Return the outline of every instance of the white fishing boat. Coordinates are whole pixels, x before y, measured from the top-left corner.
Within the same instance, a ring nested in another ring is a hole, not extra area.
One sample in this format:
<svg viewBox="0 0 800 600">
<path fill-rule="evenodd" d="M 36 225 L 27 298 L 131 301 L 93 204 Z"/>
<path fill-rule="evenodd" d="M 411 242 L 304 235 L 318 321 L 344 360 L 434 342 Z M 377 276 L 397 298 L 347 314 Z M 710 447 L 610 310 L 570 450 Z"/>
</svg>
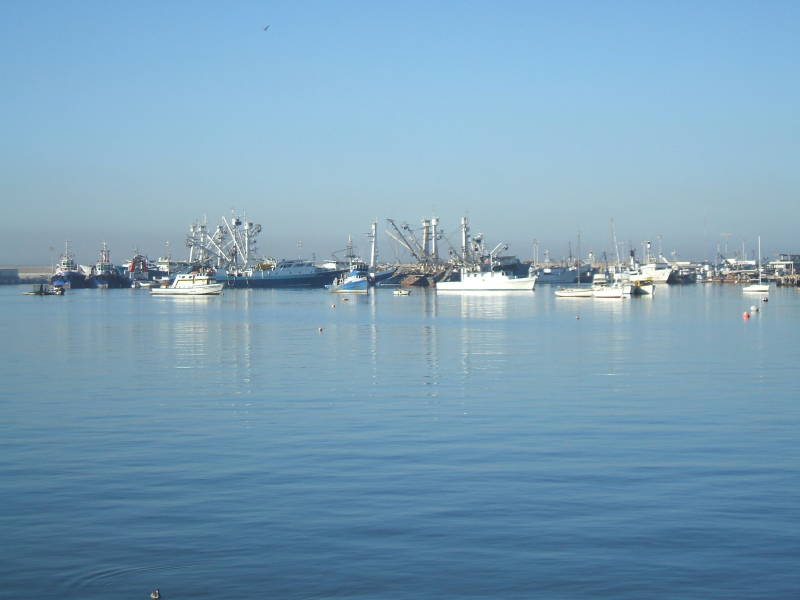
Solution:
<svg viewBox="0 0 800 600">
<path fill-rule="evenodd" d="M 406 289 L 397 289 L 393 291 L 393 295 L 400 296 L 408 296 L 410 293 L 410 291 Z"/>
<path fill-rule="evenodd" d="M 154 287 L 149 290 L 152 295 L 178 295 L 182 296 L 191 295 L 221 295 L 224 285 L 213 280 L 210 274 L 206 273 L 190 273 L 188 274 L 179 274 L 169 286 L 163 287 Z"/>
<path fill-rule="evenodd" d="M 461 268 L 459 281 L 441 281 L 436 284 L 436 292 L 443 291 L 534 291 L 537 276 L 519 277 L 505 273 L 501 270 L 490 270 L 484 271 L 465 268 Z"/>
<path fill-rule="evenodd" d="M 761 245 L 760 236 L 758 238 L 758 260 L 757 265 L 758 279 L 758 283 L 749 285 L 743 288 L 743 292 L 748 293 L 769 293 L 770 285 L 762 283 L 761 249 Z"/>
</svg>

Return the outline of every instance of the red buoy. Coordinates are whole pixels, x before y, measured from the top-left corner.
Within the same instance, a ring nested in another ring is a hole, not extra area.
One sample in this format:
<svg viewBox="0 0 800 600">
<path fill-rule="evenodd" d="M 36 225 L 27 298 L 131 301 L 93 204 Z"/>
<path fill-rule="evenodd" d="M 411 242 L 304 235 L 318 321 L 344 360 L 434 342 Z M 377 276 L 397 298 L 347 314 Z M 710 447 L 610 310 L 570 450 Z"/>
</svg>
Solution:
<svg viewBox="0 0 800 600">
<path fill-rule="evenodd" d="M 742 318 L 745 320 L 751 319 L 750 318 L 750 313 L 746 311 L 742 314 Z"/>
</svg>

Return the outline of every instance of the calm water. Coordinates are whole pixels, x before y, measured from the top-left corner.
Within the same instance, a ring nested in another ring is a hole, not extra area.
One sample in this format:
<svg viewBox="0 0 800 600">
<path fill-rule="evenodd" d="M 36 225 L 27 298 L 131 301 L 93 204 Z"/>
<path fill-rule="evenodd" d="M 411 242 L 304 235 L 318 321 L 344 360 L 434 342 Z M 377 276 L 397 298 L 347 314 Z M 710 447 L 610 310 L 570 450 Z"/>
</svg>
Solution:
<svg viewBox="0 0 800 600">
<path fill-rule="evenodd" d="M 23 297 L 23 287 L 0 287 L 0 329 L 3 341 L 0 401 L 0 584 L 5 598 L 145 599 L 157 587 L 165 599 L 450 598 L 795 598 L 800 595 L 800 389 L 797 336 L 800 321 L 800 291 L 775 288 L 761 311 L 746 323 L 740 313 L 759 301 L 730 286 L 659 287 L 656 297 L 615 300 L 556 299 L 545 285 L 530 295 L 439 295 L 418 291 L 400 298 L 385 290 L 347 302 L 323 291 L 229 291 L 219 299 L 152 298 L 138 290 L 74 291 L 63 297 Z"/>
</svg>

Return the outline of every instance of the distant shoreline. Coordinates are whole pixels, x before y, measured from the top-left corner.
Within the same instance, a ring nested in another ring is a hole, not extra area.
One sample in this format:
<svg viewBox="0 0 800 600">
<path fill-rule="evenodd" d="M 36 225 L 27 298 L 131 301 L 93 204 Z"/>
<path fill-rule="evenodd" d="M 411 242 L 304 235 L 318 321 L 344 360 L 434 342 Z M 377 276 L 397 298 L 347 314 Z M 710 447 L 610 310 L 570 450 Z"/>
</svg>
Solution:
<svg viewBox="0 0 800 600">
<path fill-rule="evenodd" d="M 8 266 L 0 266 L 0 272 L 7 270 L 16 271 L 17 276 L 8 278 L 0 278 L 0 283 L 5 284 L 27 284 L 48 283 L 53 272 L 53 268 L 48 266 L 14 265 Z"/>
</svg>

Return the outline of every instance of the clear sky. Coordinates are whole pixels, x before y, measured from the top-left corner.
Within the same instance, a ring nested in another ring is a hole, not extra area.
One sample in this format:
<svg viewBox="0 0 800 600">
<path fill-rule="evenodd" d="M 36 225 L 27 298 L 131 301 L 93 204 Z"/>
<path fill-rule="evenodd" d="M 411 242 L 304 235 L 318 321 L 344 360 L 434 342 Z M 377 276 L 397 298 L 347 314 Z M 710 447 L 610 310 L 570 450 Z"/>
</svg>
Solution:
<svg viewBox="0 0 800 600">
<path fill-rule="evenodd" d="M 453 240 L 462 213 L 492 242 L 506 241 L 520 258 L 529 258 L 534 238 L 555 257 L 565 255 L 580 231 L 584 251 L 610 249 L 610 219 L 614 218 L 618 240 L 635 243 L 662 236 L 664 249 L 686 257 L 706 258 L 717 243 L 753 248 L 760 233 L 765 253 L 800 250 L 797 234 L 800 203 L 800 2 L 762 1 L 372 2 L 35 1 L 0 2 L 0 115 L 0 264 L 45 264 L 70 239 L 82 264 L 94 261 L 102 240 L 109 241 L 113 258 L 121 262 L 136 246 L 156 257 L 170 239 L 173 255 L 185 255 L 184 238 L 191 222 L 206 215 L 212 225 L 235 208 L 263 226 L 259 250 L 271 256 L 328 256 L 352 234 L 363 250 L 370 221 L 390 217 L 419 226 L 420 218 L 436 215 Z M 382 233 L 383 257 L 393 258 L 387 237 Z"/>
</svg>

